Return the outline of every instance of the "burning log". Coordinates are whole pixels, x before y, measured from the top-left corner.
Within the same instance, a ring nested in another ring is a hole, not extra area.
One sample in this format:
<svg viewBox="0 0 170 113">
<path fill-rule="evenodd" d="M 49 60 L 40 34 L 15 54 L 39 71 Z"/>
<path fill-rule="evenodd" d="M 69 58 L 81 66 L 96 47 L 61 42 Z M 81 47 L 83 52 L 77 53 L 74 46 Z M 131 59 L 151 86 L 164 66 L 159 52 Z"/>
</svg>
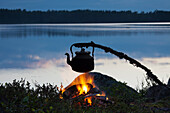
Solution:
<svg viewBox="0 0 170 113">
<path fill-rule="evenodd" d="M 92 88 L 88 93 L 95 94 L 102 94 L 102 91 L 95 87 L 96 88 Z"/>
<path fill-rule="evenodd" d="M 95 84 L 94 80 L 94 76 L 90 74 L 86 73 L 82 74 L 78 76 L 80 77 L 75 78 L 72 83 L 71 83 L 64 89 L 63 96 L 64 99 L 68 99 L 72 101 L 74 103 L 79 106 L 91 106 L 95 105 L 102 106 L 107 106 L 109 104 L 113 104 L 114 102 L 109 100 L 104 91 L 101 91 Z"/>
<path fill-rule="evenodd" d="M 89 94 L 84 97 L 86 98 L 90 97 L 100 101 L 104 103 L 106 103 L 113 104 L 114 102 L 109 100 L 107 96 L 102 96 L 102 94 L 95 93 L 93 94 Z"/>
<path fill-rule="evenodd" d="M 87 84 L 80 84 L 74 85 L 70 87 L 65 91 L 63 93 L 63 98 L 66 99 L 73 98 L 77 96 L 85 94 L 91 90 L 92 88 L 93 90 L 93 85 L 89 83 L 85 83 Z"/>
</svg>

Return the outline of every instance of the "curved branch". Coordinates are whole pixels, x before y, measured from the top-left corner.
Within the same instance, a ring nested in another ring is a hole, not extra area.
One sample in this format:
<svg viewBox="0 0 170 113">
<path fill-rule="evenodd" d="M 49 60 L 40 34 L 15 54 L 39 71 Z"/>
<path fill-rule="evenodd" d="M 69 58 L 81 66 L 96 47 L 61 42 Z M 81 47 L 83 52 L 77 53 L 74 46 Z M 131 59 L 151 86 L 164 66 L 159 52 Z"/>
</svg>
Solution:
<svg viewBox="0 0 170 113">
<path fill-rule="evenodd" d="M 144 70 L 145 70 L 146 74 L 150 80 L 152 80 L 156 83 L 160 85 L 166 86 L 168 85 L 163 84 L 157 77 L 157 76 L 152 73 L 150 69 L 149 69 L 145 66 L 141 64 L 141 63 L 134 59 L 121 52 L 116 51 L 108 47 L 97 44 L 95 44 L 95 43 L 91 41 L 90 43 L 77 43 L 73 44 L 70 48 L 71 51 L 73 46 L 78 47 L 84 47 L 88 48 L 90 46 L 99 48 L 104 50 L 106 53 L 110 52 L 110 53 L 115 55 L 121 59 L 125 59 L 129 61 L 129 63 Z"/>
</svg>

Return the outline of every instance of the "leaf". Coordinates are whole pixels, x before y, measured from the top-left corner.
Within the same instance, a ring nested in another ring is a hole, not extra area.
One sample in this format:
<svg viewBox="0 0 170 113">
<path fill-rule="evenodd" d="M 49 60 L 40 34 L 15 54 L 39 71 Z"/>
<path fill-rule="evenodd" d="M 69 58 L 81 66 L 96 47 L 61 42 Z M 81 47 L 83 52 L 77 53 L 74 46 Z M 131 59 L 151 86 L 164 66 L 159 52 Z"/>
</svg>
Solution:
<svg viewBox="0 0 170 113">
<path fill-rule="evenodd" d="M 28 102 L 29 100 L 29 96 L 26 96 L 23 100 L 23 102 Z"/>
<path fill-rule="evenodd" d="M 54 107 L 50 106 L 50 110 L 54 109 L 52 108 Z"/>
<path fill-rule="evenodd" d="M 36 109 L 32 108 L 32 111 L 35 112 L 35 110 Z"/>
</svg>

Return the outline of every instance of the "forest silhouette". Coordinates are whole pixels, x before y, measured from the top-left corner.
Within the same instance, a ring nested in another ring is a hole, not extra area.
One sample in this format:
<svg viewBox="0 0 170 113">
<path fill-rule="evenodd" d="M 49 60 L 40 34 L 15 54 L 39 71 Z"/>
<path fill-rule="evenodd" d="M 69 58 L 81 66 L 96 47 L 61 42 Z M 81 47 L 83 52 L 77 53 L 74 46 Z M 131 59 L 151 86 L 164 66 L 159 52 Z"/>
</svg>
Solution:
<svg viewBox="0 0 170 113">
<path fill-rule="evenodd" d="M 28 11 L 25 9 L 0 9 L 0 24 L 20 24 L 39 23 L 109 23 L 128 22 L 170 22 L 170 11 L 154 10 L 156 11 L 144 12 L 145 11 L 139 12 L 135 11 L 133 12 L 129 10 L 125 11 L 111 11 L 105 10 L 107 11 L 101 10 L 74 10 L 70 11 L 66 10 L 58 10 L 38 11 Z"/>
</svg>

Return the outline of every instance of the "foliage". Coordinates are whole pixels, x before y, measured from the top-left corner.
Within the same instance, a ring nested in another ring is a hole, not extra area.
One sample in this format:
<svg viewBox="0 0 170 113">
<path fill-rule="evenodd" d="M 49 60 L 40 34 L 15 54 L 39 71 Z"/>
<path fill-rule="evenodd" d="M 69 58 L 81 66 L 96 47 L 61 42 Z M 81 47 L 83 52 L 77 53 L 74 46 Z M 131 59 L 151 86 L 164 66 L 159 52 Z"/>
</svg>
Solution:
<svg viewBox="0 0 170 113">
<path fill-rule="evenodd" d="M 54 86 L 50 84 L 44 84 L 41 86 L 37 84 L 36 83 L 35 88 L 31 88 L 30 83 L 22 79 L 19 81 L 14 80 L 13 83 L 10 83 L 0 84 L 0 111 L 3 113 L 10 113 L 14 112 L 23 113 L 81 113 L 103 113 L 116 112 L 120 113 L 125 112 L 153 112 L 154 105 L 155 106 L 160 107 L 168 107 L 167 104 L 170 101 L 165 101 L 163 100 L 156 103 L 146 103 L 145 99 L 135 94 L 135 96 L 130 92 L 131 95 L 125 95 L 130 93 L 124 93 L 129 90 L 124 87 L 114 86 L 110 88 L 111 92 L 109 98 L 110 100 L 115 102 L 113 104 L 99 105 L 94 103 L 98 103 L 98 100 L 94 101 L 93 105 L 91 106 L 86 106 L 82 104 L 83 98 L 79 98 L 70 100 L 66 100 L 59 98 L 62 96 L 62 92 L 60 90 L 61 87 Z M 156 112 L 163 112 L 161 111 L 156 109 Z"/>
<path fill-rule="evenodd" d="M 0 9 L 0 24 L 15 24 L 42 23 L 106 23 L 125 22 L 169 22 L 170 20 L 170 11 L 154 10 L 156 11 L 150 12 L 133 12 L 129 10 L 125 11 L 114 11 L 94 10 L 74 10 L 70 11 L 64 10 L 54 11 L 56 10 L 40 11 L 29 11 L 18 9 L 13 10 L 7 9 Z"/>
<path fill-rule="evenodd" d="M 135 101 L 135 99 L 136 99 L 140 98 L 140 94 L 139 94 L 134 90 L 130 89 L 126 84 L 127 83 L 123 83 L 119 82 L 119 84 L 114 84 L 113 83 L 112 88 L 108 88 L 110 89 L 110 94 L 108 94 L 114 98 L 114 100 L 117 100 L 125 103 L 129 103 Z"/>
</svg>

